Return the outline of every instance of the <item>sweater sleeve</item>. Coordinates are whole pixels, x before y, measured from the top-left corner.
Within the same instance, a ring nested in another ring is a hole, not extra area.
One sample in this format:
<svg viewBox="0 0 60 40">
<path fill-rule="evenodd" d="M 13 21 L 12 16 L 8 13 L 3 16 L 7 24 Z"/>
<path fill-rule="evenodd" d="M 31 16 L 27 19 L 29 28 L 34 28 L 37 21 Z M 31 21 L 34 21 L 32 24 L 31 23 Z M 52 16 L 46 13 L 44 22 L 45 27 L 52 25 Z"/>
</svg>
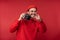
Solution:
<svg viewBox="0 0 60 40">
<path fill-rule="evenodd" d="M 16 20 L 10 27 L 10 31 L 11 33 L 15 32 L 18 28 L 21 22 L 21 21 Z"/>
<path fill-rule="evenodd" d="M 39 30 L 41 31 L 39 32 L 45 33 L 47 29 L 45 23 L 43 21 L 39 22 L 41 21 L 37 21 L 37 25 Z"/>
<path fill-rule="evenodd" d="M 42 27 L 43 31 L 44 34 L 47 30 L 46 25 L 43 21 L 41 22 L 40 23 Z"/>
</svg>

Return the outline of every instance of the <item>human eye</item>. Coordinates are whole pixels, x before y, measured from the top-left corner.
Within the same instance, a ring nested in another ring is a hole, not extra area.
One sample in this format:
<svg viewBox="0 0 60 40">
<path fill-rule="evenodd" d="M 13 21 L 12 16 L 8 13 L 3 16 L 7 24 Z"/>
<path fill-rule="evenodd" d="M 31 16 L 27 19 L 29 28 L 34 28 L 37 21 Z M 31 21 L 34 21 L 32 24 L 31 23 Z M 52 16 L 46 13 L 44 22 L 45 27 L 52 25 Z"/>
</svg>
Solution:
<svg viewBox="0 0 60 40">
<path fill-rule="evenodd" d="M 33 12 L 33 11 L 34 10 L 30 11 Z"/>
</svg>

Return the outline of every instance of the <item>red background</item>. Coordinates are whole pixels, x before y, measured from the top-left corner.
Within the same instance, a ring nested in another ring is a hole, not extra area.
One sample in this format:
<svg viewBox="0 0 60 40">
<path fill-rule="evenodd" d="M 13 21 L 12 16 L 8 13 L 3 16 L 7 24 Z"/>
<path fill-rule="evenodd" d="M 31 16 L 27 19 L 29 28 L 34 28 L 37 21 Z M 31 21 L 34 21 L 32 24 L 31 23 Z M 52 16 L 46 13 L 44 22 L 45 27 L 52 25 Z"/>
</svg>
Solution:
<svg viewBox="0 0 60 40">
<path fill-rule="evenodd" d="M 43 39 L 48 40 L 60 40 L 60 1 L 56 0 L 48 0 L 50 1 L 46 0 L 41 1 L 43 0 L 19 0 L 21 1 L 15 0 L 17 1 L 8 0 L 4 1 L 6 0 L 2 0 L 1 2 L 0 0 L 0 40 L 15 40 L 16 35 L 15 31 L 14 33 L 10 33 L 9 30 L 10 25 L 17 19 L 18 19 L 20 13 L 25 11 L 27 6 L 31 4 L 33 4 L 37 5 L 38 9 L 38 13 L 40 14 L 44 21 L 47 27 L 47 31 L 44 35 L 43 33 Z"/>
</svg>

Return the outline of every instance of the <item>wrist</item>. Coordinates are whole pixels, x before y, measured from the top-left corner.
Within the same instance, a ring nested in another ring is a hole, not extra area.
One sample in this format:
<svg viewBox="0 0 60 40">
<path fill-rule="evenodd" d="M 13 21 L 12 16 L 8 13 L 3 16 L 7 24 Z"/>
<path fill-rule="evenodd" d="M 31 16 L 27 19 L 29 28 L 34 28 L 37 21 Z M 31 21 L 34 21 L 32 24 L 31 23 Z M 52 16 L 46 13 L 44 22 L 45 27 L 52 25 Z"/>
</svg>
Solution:
<svg viewBox="0 0 60 40">
<path fill-rule="evenodd" d="M 21 19 L 18 19 L 19 22 Z"/>
</svg>

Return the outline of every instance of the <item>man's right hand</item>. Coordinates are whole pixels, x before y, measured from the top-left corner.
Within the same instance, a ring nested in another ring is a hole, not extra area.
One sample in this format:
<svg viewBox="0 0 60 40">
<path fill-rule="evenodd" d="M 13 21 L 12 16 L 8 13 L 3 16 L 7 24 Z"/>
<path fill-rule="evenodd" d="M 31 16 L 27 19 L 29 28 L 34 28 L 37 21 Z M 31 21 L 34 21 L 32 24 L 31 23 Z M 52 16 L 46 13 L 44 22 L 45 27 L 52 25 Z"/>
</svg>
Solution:
<svg viewBox="0 0 60 40">
<path fill-rule="evenodd" d="M 25 14 L 26 13 L 24 13 L 20 14 L 20 17 L 18 19 L 18 21 L 22 20 L 23 18 L 24 20 Z"/>
</svg>

